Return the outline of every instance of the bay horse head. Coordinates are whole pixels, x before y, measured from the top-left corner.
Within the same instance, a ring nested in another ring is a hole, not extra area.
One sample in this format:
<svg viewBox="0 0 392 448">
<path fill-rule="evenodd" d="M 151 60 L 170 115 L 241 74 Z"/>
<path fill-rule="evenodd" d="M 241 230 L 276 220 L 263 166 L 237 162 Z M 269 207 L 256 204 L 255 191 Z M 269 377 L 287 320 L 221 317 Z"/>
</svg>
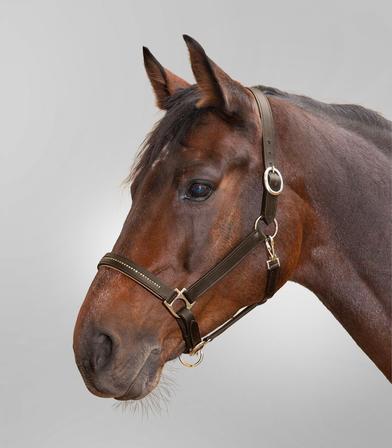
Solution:
<svg viewBox="0 0 392 448">
<path fill-rule="evenodd" d="M 209 58 L 197 41 L 185 36 L 196 84 L 192 86 L 162 66 L 148 50 L 144 48 L 145 67 L 157 99 L 157 105 L 167 112 L 150 135 L 133 170 L 131 187 L 132 207 L 112 251 L 121 257 L 132 260 L 168 285 L 189 285 L 201 277 L 248 234 L 260 212 L 264 166 L 260 148 L 262 133 L 257 103 L 249 90 L 231 78 Z M 95 277 L 79 313 L 74 336 L 74 349 L 78 366 L 89 390 L 100 396 L 122 399 L 140 399 L 157 385 L 164 364 L 185 351 L 181 330 L 172 315 L 143 287 L 110 267 L 102 266 Z M 200 297 L 192 310 L 203 336 L 218 327 L 242 308 L 260 302 L 264 297 L 266 278 L 266 250 L 255 250 L 234 270 Z M 291 261 L 287 261 L 284 252 L 292 259 L 299 252 L 294 226 L 286 243 L 291 248 L 282 252 L 279 286 L 283 284 L 290 271 Z"/>
<path fill-rule="evenodd" d="M 270 235 L 276 230 L 273 218 L 259 223 L 260 202 L 269 184 L 262 181 L 266 171 L 265 156 L 260 149 L 266 141 L 267 123 L 260 119 L 260 105 L 252 91 L 233 79 L 208 57 L 202 47 L 192 38 L 185 36 L 196 84 L 191 85 L 162 66 L 148 50 L 144 47 L 144 64 L 159 107 L 166 113 L 149 136 L 139 155 L 131 175 L 132 207 L 111 253 L 103 259 L 80 310 L 74 333 L 74 349 L 77 365 L 89 390 L 99 396 L 126 400 L 143 398 L 157 386 L 164 364 L 185 352 L 196 353 L 206 341 L 198 335 L 208 335 L 243 309 L 247 310 L 263 301 L 270 295 L 266 291 L 269 279 L 266 264 L 279 254 L 280 270 L 273 289 L 279 289 L 293 274 L 300 260 L 304 228 L 314 225 L 317 215 L 310 213 L 297 158 L 282 154 L 281 145 L 288 143 L 278 140 L 275 163 L 285 175 L 285 189 L 271 215 L 279 221 L 279 236 L 275 243 Z M 221 281 L 210 281 L 193 302 L 185 289 L 205 276 L 229 255 L 238 258 L 237 248 L 250 234 L 262 240 L 260 245 L 248 247 L 246 255 L 232 264 Z M 287 122 L 274 113 L 277 127 L 284 129 Z M 270 97 L 269 102 L 273 113 L 276 106 L 275 98 Z M 181 312 L 184 323 L 179 322 Z"/>
</svg>

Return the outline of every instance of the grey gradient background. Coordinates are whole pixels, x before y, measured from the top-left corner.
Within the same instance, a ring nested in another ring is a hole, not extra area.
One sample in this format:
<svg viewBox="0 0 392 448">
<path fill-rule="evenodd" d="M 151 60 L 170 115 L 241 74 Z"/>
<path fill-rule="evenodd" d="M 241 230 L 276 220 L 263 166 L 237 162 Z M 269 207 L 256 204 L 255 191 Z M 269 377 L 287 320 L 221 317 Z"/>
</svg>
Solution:
<svg viewBox="0 0 392 448">
<path fill-rule="evenodd" d="M 290 282 L 269 303 L 254 312 L 208 348 L 205 363 L 197 370 L 170 368 L 177 389 L 164 413 L 147 417 L 114 409 L 111 401 L 89 395 L 73 362 L 72 333 L 77 312 L 95 271 L 96 261 L 114 244 L 130 205 L 130 196 L 120 183 L 126 176 L 138 146 L 160 114 L 154 107 L 152 93 L 142 65 L 141 46 L 146 44 L 166 67 L 192 80 L 186 49 L 180 35 L 186 32 L 200 41 L 210 55 L 230 74 L 248 85 L 262 83 L 328 101 L 360 103 L 392 117 L 391 10 L 389 1 L 196 1 L 0 1 L 0 131 L 1 234 L 0 271 L 1 295 L 0 322 L 0 447 L 173 447 L 185 445 L 189 447 L 390 447 L 392 393 L 390 384 L 312 293 Z"/>
</svg>

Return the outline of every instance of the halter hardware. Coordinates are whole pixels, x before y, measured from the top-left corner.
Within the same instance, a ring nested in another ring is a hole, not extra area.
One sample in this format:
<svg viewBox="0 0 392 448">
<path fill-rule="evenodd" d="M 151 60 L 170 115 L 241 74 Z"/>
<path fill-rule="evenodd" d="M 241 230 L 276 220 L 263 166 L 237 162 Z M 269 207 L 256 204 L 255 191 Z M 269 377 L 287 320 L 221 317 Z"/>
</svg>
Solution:
<svg viewBox="0 0 392 448">
<path fill-rule="evenodd" d="M 271 166 L 266 169 L 264 173 L 264 185 L 266 189 L 271 195 L 276 196 L 280 195 L 282 193 L 283 189 L 283 178 L 279 170 L 273 166 Z M 277 190 L 274 190 L 270 184 L 270 173 L 277 174 L 278 178 L 277 180 L 278 188 Z"/>
<path fill-rule="evenodd" d="M 277 235 L 279 228 L 277 219 L 275 218 L 273 221 L 275 227 L 274 231 L 272 235 L 265 235 L 268 237 L 274 239 Z M 255 231 L 259 230 L 258 227 L 260 223 L 264 220 L 263 216 L 259 216 L 256 220 L 254 226 Z"/>
<path fill-rule="evenodd" d="M 280 268 L 280 261 L 276 253 L 274 243 L 274 238 L 270 235 L 265 241 L 266 248 L 270 257 L 266 262 L 268 271 L 269 270 L 273 269 L 276 265 Z"/>
<path fill-rule="evenodd" d="M 195 367 L 201 363 L 204 356 L 202 351 L 205 345 L 214 339 L 257 306 L 264 302 L 276 292 L 280 261 L 275 250 L 274 240 L 278 231 L 278 224 L 276 217 L 277 199 L 283 189 L 283 178 L 279 170 L 274 166 L 275 146 L 275 138 L 271 106 L 268 99 L 258 87 L 249 89 L 256 102 L 262 124 L 262 148 L 264 165 L 265 169 L 263 179 L 264 186 L 260 216 L 256 219 L 253 230 L 242 240 L 221 260 L 194 283 L 187 288 L 177 289 L 172 289 L 149 271 L 122 256 L 112 253 L 107 254 L 99 261 L 98 268 L 105 266 L 116 270 L 129 277 L 159 299 L 176 320 L 181 330 L 185 346 L 184 353 L 198 357 L 194 363 L 187 362 L 180 354 L 180 362 L 187 367 Z M 228 320 L 202 338 L 200 334 L 198 324 L 193 314 L 192 309 L 198 298 L 223 278 L 243 260 L 260 242 L 264 242 L 268 256 L 267 263 L 267 278 L 264 296 L 262 300 L 247 306 L 237 312 Z M 274 222 L 275 228 L 272 235 L 266 235 L 260 227 L 261 222 L 268 226 Z M 184 306 L 175 310 L 173 304 L 179 301 L 183 302 Z"/>
<path fill-rule="evenodd" d="M 182 353 L 181 356 L 180 354 L 179 359 L 180 363 L 185 367 L 190 368 L 194 368 L 198 366 L 202 362 L 204 358 L 204 354 L 202 350 L 203 349 L 199 349 L 194 353 L 189 353 L 190 356 L 197 356 L 197 360 L 193 363 L 190 362 L 185 360 Z"/>
<path fill-rule="evenodd" d="M 194 304 L 189 302 L 185 295 L 186 289 L 187 288 L 182 288 L 180 291 L 177 287 L 173 290 L 177 293 L 177 295 L 170 299 L 164 301 L 163 303 L 168 309 L 173 316 L 177 318 L 181 318 L 180 317 L 176 312 L 173 307 L 174 303 L 179 300 L 183 301 L 184 304 L 186 309 L 190 310 Z"/>
</svg>

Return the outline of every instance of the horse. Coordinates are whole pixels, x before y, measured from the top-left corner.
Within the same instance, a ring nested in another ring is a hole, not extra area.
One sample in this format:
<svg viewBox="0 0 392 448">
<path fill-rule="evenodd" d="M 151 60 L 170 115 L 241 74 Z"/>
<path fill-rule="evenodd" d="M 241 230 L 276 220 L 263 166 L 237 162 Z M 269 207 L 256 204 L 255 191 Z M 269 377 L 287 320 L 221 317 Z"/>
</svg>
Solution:
<svg viewBox="0 0 392 448">
<path fill-rule="evenodd" d="M 183 329 L 177 322 L 180 314 L 192 310 L 191 327 L 197 321 L 197 332 L 206 336 L 244 310 L 250 310 L 273 294 L 266 294 L 269 270 L 264 267 L 273 255 L 280 262 L 274 290 L 278 290 L 288 281 L 297 282 L 315 294 L 386 377 L 391 381 L 391 161 L 392 123 L 377 113 L 358 105 L 325 103 L 265 86 L 257 86 L 269 105 L 275 134 L 276 152 L 272 175 L 279 166 L 283 190 L 271 220 L 259 224 L 260 201 L 267 187 L 276 188 L 265 182 L 265 161 L 261 149 L 268 129 L 252 90 L 234 80 L 209 57 L 197 40 L 184 35 L 196 84 L 191 84 L 162 66 L 147 48 L 143 47 L 144 65 L 155 95 L 157 106 L 165 112 L 142 146 L 129 177 L 132 205 L 112 252 L 118 257 L 101 264 L 80 309 L 75 326 L 73 346 L 77 365 L 88 389 L 95 395 L 120 400 L 139 400 L 152 392 L 159 382 L 164 364 L 183 353 L 200 354 L 200 347 L 187 347 Z M 258 237 L 264 235 L 260 245 L 254 244 L 243 258 L 221 280 L 212 282 L 195 303 L 188 303 L 186 289 L 177 290 L 165 308 L 153 293 L 162 285 L 191 285 L 232 254 L 254 226 Z"/>
</svg>

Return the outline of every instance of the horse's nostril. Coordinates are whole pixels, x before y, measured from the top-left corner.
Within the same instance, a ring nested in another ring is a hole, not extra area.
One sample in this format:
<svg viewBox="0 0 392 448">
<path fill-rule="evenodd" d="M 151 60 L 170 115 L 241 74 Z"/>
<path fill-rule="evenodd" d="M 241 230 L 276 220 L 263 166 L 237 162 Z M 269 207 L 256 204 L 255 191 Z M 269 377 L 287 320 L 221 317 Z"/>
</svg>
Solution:
<svg viewBox="0 0 392 448">
<path fill-rule="evenodd" d="M 161 353 L 161 348 L 155 348 L 151 350 L 151 355 L 155 356 L 159 356 Z"/>
<path fill-rule="evenodd" d="M 113 343 L 111 338 L 107 335 L 102 333 L 97 336 L 94 342 L 94 347 L 92 355 L 91 364 L 92 370 L 96 372 L 103 369 L 110 361 L 112 357 Z"/>
</svg>

